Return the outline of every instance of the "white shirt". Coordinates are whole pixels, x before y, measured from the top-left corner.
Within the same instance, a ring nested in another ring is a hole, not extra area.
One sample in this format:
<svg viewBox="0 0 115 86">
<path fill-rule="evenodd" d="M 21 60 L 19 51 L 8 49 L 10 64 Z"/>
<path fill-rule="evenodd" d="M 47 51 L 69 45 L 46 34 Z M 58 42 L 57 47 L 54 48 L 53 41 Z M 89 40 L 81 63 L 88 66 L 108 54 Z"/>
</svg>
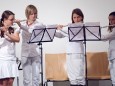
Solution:
<svg viewBox="0 0 115 86">
<path fill-rule="evenodd" d="M 15 42 L 12 42 L 7 39 L 9 37 L 6 36 L 3 38 L 0 37 L 0 60 L 16 60 L 15 53 Z M 15 32 L 19 32 L 21 30 L 17 29 L 16 28 Z"/>
<path fill-rule="evenodd" d="M 38 52 L 39 50 L 39 46 L 35 43 L 28 43 L 29 41 L 33 30 L 38 28 L 40 26 L 44 24 L 39 23 L 41 22 L 35 21 L 32 25 L 28 26 L 26 22 L 27 21 L 23 22 L 21 26 L 22 32 L 22 48 L 21 55 L 24 57 L 34 57 L 38 56 L 40 52 Z"/>
<path fill-rule="evenodd" d="M 113 28 L 113 31 L 106 35 L 102 35 L 102 39 L 106 41 L 109 40 L 109 60 L 114 59 L 115 59 L 115 28 Z"/>
</svg>

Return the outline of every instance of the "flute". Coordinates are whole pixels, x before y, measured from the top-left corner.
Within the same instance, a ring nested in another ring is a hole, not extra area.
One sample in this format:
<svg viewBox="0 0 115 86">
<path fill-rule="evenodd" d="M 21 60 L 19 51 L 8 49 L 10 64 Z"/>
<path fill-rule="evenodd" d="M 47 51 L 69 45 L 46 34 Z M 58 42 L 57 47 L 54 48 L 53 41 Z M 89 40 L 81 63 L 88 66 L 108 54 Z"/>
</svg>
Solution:
<svg viewBox="0 0 115 86">
<path fill-rule="evenodd" d="M 111 27 L 115 26 L 115 24 L 111 25 L 100 27 L 103 28 Z"/>
<path fill-rule="evenodd" d="M 67 32 L 66 32 L 61 29 L 59 30 L 63 32 L 63 33 L 68 34 Z M 61 27 L 65 27 L 69 25 L 67 24 L 68 25 L 64 25 Z"/>
<path fill-rule="evenodd" d="M 20 22 L 26 21 L 28 19 L 23 19 L 25 20 L 20 20 Z"/>
<path fill-rule="evenodd" d="M 24 20 L 19 20 L 19 22 L 23 22 L 28 20 L 26 19 L 22 19 Z M 13 25 L 17 25 L 16 24 L 15 20 Z M 37 17 L 36 19 L 38 19 Z"/>
<path fill-rule="evenodd" d="M 111 25 L 105 26 L 103 26 L 99 28 L 104 28 L 111 27 L 115 26 L 115 24 Z M 69 26 L 69 24 L 65 25 L 62 26 L 64 27 Z"/>
<path fill-rule="evenodd" d="M 21 20 L 20 21 L 20 22 L 27 21 L 27 19 L 23 19 Z M 37 17 L 36 19 L 38 19 Z M 14 23 L 15 23 L 15 22 L 14 21 Z"/>
<path fill-rule="evenodd" d="M 19 22 L 23 22 L 27 20 L 28 19 L 22 19 L 24 20 L 19 20 Z M 14 25 L 16 25 L 17 24 L 15 20 L 13 24 Z"/>
</svg>

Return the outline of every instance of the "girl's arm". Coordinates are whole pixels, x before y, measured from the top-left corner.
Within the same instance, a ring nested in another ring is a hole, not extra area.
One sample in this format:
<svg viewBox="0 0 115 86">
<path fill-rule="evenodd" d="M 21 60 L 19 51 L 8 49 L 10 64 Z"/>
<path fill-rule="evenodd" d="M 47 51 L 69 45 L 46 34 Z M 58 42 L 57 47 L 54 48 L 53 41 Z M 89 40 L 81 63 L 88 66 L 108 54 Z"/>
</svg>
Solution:
<svg viewBox="0 0 115 86">
<path fill-rule="evenodd" d="M 65 26 L 61 25 L 59 25 L 58 24 L 57 29 L 60 30 L 55 33 L 55 37 L 62 38 L 69 36 L 68 35 L 68 29 L 66 28 L 62 28 Z"/>
<path fill-rule="evenodd" d="M 22 21 L 20 20 L 16 20 L 13 22 L 17 23 L 20 28 L 21 29 L 27 31 L 28 31 L 28 27 L 25 26 L 20 23 Z"/>
<path fill-rule="evenodd" d="M 115 28 L 113 28 L 113 31 L 106 35 L 102 35 L 101 39 L 106 41 L 112 38 L 115 38 Z"/>
<path fill-rule="evenodd" d="M 7 32 L 5 32 L 5 36 L 6 34 L 5 38 L 10 41 L 13 42 L 19 42 L 20 40 L 19 33 L 21 32 L 17 31 L 15 32 L 11 34 L 10 34 Z"/>
<path fill-rule="evenodd" d="M 60 32 L 56 32 L 55 35 L 55 37 L 60 38 L 64 38 L 65 36 Z"/>
</svg>

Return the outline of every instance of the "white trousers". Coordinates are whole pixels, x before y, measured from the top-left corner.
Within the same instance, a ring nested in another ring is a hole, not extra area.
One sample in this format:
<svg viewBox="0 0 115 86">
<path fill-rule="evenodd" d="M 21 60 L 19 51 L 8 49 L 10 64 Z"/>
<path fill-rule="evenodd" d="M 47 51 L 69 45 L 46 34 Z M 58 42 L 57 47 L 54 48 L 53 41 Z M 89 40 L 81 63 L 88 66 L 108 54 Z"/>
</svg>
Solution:
<svg viewBox="0 0 115 86">
<path fill-rule="evenodd" d="M 114 86 L 115 86 L 115 59 L 111 59 L 113 60 L 109 60 L 110 72 L 112 83 Z"/>
<path fill-rule="evenodd" d="M 67 63 L 66 61 L 67 67 L 67 73 L 69 78 L 70 84 L 75 85 L 85 85 L 85 62 L 84 55 L 82 54 L 67 54 L 67 60 L 66 58 Z"/>
<path fill-rule="evenodd" d="M 39 58 L 41 57 L 22 57 L 22 61 L 23 73 L 23 82 L 24 86 L 35 86 L 39 86 L 40 80 L 40 63 Z M 32 81 L 32 82 L 31 83 L 31 81 Z M 31 85 L 31 84 L 32 84 L 33 85 Z"/>
</svg>

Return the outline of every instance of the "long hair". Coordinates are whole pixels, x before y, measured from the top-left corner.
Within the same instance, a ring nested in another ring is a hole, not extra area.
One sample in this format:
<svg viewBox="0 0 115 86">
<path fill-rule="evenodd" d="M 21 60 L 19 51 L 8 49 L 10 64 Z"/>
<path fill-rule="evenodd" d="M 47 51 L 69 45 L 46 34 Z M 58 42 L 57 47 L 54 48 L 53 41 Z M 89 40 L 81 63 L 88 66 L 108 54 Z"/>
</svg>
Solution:
<svg viewBox="0 0 115 86">
<path fill-rule="evenodd" d="M 112 29 L 115 27 L 113 26 L 109 26 L 108 29 L 109 32 L 112 32 Z M 112 12 L 108 15 L 110 16 L 114 16 L 115 18 L 115 11 L 113 12 Z M 110 23 L 109 21 L 109 25 L 112 25 Z"/>
<path fill-rule="evenodd" d="M 14 13 L 8 10 L 5 10 L 2 14 L 0 21 L 0 27 L 3 27 L 5 25 L 3 24 L 5 19 L 8 19 L 10 15 L 14 15 Z M 14 28 L 10 27 L 9 26 L 8 30 L 10 34 L 13 33 L 14 33 Z M 1 37 L 4 37 L 4 31 L 1 30 Z"/>
<path fill-rule="evenodd" d="M 82 11 L 80 10 L 82 9 L 77 8 L 75 9 L 73 9 L 71 17 L 72 23 L 76 23 L 73 21 L 73 14 L 76 14 L 82 17 L 82 21 L 84 21 L 84 15 Z"/>
</svg>

